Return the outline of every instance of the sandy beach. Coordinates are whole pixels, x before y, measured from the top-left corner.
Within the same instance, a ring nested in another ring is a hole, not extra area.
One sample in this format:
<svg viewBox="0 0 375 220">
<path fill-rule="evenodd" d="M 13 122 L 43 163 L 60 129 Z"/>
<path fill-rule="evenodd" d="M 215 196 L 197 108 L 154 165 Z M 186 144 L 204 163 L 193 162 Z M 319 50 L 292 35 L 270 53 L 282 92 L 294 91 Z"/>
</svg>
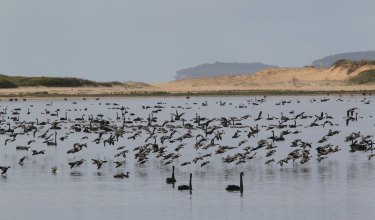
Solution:
<svg viewBox="0 0 375 220">
<path fill-rule="evenodd" d="M 252 75 L 247 74 L 243 75 L 211 77 L 207 78 L 199 78 L 180 80 L 162 83 L 150 83 L 152 84 L 139 83 L 140 86 L 128 87 L 123 86 L 99 87 L 24 87 L 0 90 L 1 96 L 39 97 L 60 96 L 110 96 L 165 95 L 194 94 L 209 94 L 214 93 L 223 94 L 250 93 L 254 92 L 269 93 L 291 93 L 338 92 L 350 92 L 375 91 L 375 84 L 355 84 L 348 81 L 351 78 L 366 70 L 375 69 L 375 66 L 369 65 L 365 65 L 353 70 L 346 66 L 332 67 L 327 69 L 321 68 L 306 67 L 300 68 L 273 68 L 264 70 Z"/>
</svg>

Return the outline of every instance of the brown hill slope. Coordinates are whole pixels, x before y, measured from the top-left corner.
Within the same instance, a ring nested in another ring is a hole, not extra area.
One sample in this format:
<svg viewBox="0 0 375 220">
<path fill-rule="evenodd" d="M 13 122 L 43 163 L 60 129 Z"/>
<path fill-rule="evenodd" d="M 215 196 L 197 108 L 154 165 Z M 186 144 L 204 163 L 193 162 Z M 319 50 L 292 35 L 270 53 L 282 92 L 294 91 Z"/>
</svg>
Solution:
<svg viewBox="0 0 375 220">
<path fill-rule="evenodd" d="M 164 91 L 207 91 L 230 90 L 350 90 L 371 89 L 375 89 L 375 86 L 371 85 L 360 85 L 351 83 L 349 79 L 356 76 L 362 72 L 369 70 L 375 69 L 375 61 L 360 61 L 356 62 L 343 60 L 342 59 L 329 68 L 315 68 L 310 66 L 301 68 L 270 68 L 259 72 L 254 75 L 221 76 L 217 77 L 202 78 L 179 80 L 166 83 L 162 83 L 154 84 L 154 89 Z"/>
</svg>

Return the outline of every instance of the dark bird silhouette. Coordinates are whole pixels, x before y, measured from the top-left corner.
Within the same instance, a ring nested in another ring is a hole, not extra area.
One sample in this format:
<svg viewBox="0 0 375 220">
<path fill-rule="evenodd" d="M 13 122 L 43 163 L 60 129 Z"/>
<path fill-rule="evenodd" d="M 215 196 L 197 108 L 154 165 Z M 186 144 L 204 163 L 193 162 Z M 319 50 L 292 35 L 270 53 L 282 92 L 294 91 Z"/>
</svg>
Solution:
<svg viewBox="0 0 375 220">
<path fill-rule="evenodd" d="M 115 168 L 118 168 L 125 164 L 125 161 L 115 161 L 114 164 L 115 164 Z"/>
<path fill-rule="evenodd" d="M 170 177 L 166 178 L 166 183 L 169 184 L 174 184 L 176 181 L 174 172 L 175 170 L 175 166 L 172 166 L 172 177 Z"/>
<path fill-rule="evenodd" d="M 29 157 L 25 156 L 24 156 L 19 160 L 18 164 L 22 166 L 24 165 L 24 160 Z"/>
<path fill-rule="evenodd" d="M 33 155 L 45 154 L 45 150 L 39 150 L 41 151 L 33 150 L 32 151 L 32 155 L 35 156 Z"/>
<path fill-rule="evenodd" d="M 190 176 L 189 185 L 180 185 L 178 186 L 178 190 L 192 190 L 192 173 L 190 173 Z"/>
<path fill-rule="evenodd" d="M 118 178 L 122 179 L 125 178 L 129 178 L 129 172 L 124 173 L 122 172 L 113 176 L 115 177 L 113 178 Z"/>
<path fill-rule="evenodd" d="M 69 164 L 71 169 L 75 167 L 78 167 L 83 164 L 83 162 L 87 161 L 84 159 L 80 159 L 82 160 L 79 160 L 67 163 Z"/>
<path fill-rule="evenodd" d="M 90 159 L 93 161 L 93 165 L 94 163 L 97 167 L 97 171 L 98 170 L 102 167 L 103 164 L 109 162 L 105 160 L 95 159 Z"/>
<path fill-rule="evenodd" d="M 356 107 L 349 109 L 346 111 L 347 115 L 347 117 L 353 116 L 353 115 L 356 109 L 357 110 L 359 109 Z"/>
<path fill-rule="evenodd" d="M 56 174 L 57 170 L 57 167 L 55 166 L 50 168 L 52 169 L 51 170 L 52 174 Z"/>
<path fill-rule="evenodd" d="M 347 127 L 349 125 L 349 121 L 357 121 L 358 117 L 358 113 L 356 113 L 355 116 L 356 117 L 350 116 L 346 119 L 346 125 Z"/>
<path fill-rule="evenodd" d="M 0 166 L 0 170 L 2 171 L 1 175 L 5 175 L 7 172 L 7 170 L 11 167 L 9 166 Z"/>
<path fill-rule="evenodd" d="M 18 146 L 17 145 L 16 150 L 24 150 L 29 151 L 27 150 L 31 147 L 22 146 Z"/>
<path fill-rule="evenodd" d="M 240 186 L 236 185 L 228 185 L 226 189 L 228 191 L 240 191 L 242 194 L 243 190 L 243 177 L 244 175 L 242 171 L 240 174 Z"/>
<path fill-rule="evenodd" d="M 262 119 L 261 115 L 262 117 L 262 111 L 260 111 L 257 118 L 253 119 L 256 121 L 261 120 Z"/>
</svg>

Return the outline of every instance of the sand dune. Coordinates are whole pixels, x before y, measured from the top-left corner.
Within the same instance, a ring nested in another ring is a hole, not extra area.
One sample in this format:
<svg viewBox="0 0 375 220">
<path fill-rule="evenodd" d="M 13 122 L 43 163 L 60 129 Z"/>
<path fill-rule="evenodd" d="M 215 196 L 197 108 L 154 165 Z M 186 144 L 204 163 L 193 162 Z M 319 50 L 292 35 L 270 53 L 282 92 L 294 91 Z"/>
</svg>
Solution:
<svg viewBox="0 0 375 220">
<path fill-rule="evenodd" d="M 137 84 L 137 86 L 90 87 L 62 88 L 32 87 L 26 87 L 11 89 L 0 89 L 1 95 L 6 96 L 16 95 L 19 96 L 53 96 L 76 95 L 80 96 L 91 95 L 102 95 L 104 96 L 134 94 L 151 94 L 156 93 L 163 94 L 162 92 L 174 93 L 199 92 L 252 91 L 288 90 L 295 91 L 349 91 L 370 90 L 375 91 L 375 84 L 357 84 L 349 83 L 348 79 L 357 75 L 363 71 L 375 69 L 375 65 L 346 65 L 337 65 L 327 69 L 323 68 L 306 67 L 302 68 L 272 68 L 261 71 L 253 75 L 247 75 L 225 76 L 179 80 L 164 83 L 144 84 Z"/>
<path fill-rule="evenodd" d="M 202 91 L 225 90 L 301 90 L 310 90 L 314 91 L 321 90 L 352 90 L 375 89 L 375 85 L 354 85 L 349 83 L 348 79 L 357 75 L 361 72 L 366 70 L 375 69 L 375 66 L 371 65 L 364 65 L 352 71 L 349 67 L 332 67 L 328 69 L 322 68 L 305 67 L 303 68 L 273 68 L 264 70 L 259 72 L 254 75 L 248 75 L 226 76 L 180 80 L 165 83 L 153 84 L 154 88 L 152 89 L 159 89 L 162 91 Z"/>
</svg>

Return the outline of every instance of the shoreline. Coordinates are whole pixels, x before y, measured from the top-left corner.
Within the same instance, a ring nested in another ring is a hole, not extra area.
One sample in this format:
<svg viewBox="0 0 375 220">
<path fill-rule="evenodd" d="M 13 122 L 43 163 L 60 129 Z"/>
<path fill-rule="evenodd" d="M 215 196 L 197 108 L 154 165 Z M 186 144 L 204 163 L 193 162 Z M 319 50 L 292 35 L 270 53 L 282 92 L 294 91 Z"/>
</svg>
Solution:
<svg viewBox="0 0 375 220">
<path fill-rule="evenodd" d="M 103 88 L 102 92 L 92 93 L 81 93 L 77 92 L 73 93 L 66 93 L 56 92 L 56 88 L 46 88 L 46 90 L 54 90 L 55 92 L 51 93 L 46 91 L 42 92 L 23 92 L 21 87 L 19 92 L 6 93 L 4 94 L 0 89 L 0 98 L 34 98 L 38 99 L 49 98 L 59 99 L 68 98 L 119 98 L 146 97 L 191 97 L 214 96 L 249 96 L 270 95 L 274 96 L 289 95 L 301 96 L 316 95 L 371 95 L 375 93 L 375 89 L 351 90 L 305 90 L 287 89 L 283 90 L 277 89 L 250 89 L 246 90 L 242 89 L 238 90 L 218 90 L 196 91 L 170 91 L 148 90 L 133 90 L 125 92 L 117 92 L 107 93 Z"/>
</svg>

